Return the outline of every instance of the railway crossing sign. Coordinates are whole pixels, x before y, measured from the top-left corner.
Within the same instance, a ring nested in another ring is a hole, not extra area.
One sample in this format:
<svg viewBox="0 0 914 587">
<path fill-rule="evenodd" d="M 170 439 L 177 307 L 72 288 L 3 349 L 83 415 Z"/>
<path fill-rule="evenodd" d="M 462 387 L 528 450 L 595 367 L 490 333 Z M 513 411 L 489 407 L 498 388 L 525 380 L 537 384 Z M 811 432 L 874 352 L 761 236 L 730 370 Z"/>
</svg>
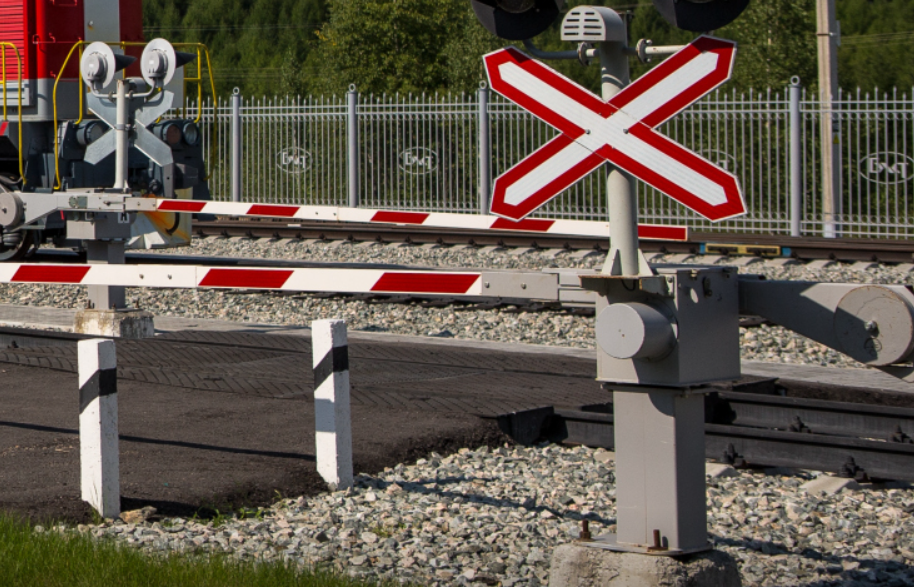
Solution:
<svg viewBox="0 0 914 587">
<path fill-rule="evenodd" d="M 743 214 L 746 210 L 737 178 L 714 163 L 659 133 L 654 129 L 730 78 L 736 47 L 735 42 L 702 35 L 606 101 L 551 68 L 511 47 L 488 54 L 484 58 L 491 88 L 556 128 L 561 133 L 497 178 L 494 184 L 491 213 L 514 220 L 520 220 L 607 161 L 643 181 L 705 217 L 715 221 Z"/>
</svg>

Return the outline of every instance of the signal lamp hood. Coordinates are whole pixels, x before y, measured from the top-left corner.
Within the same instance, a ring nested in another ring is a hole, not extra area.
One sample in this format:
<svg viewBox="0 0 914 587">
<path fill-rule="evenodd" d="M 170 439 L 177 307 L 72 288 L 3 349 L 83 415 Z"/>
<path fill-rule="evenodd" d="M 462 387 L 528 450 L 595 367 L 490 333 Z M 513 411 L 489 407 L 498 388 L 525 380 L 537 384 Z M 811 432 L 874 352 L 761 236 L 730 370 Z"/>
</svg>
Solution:
<svg viewBox="0 0 914 587">
<path fill-rule="evenodd" d="M 708 32 L 721 28 L 736 19 L 745 9 L 748 5 L 750 0 L 653 0 L 654 6 L 668 23 L 680 29 L 696 32 Z"/>
<path fill-rule="evenodd" d="M 479 21 L 489 32 L 501 38 L 509 40 L 523 40 L 531 38 L 545 31 L 559 15 L 560 10 L 564 5 L 564 0 L 472 0 L 472 7 Z"/>
</svg>

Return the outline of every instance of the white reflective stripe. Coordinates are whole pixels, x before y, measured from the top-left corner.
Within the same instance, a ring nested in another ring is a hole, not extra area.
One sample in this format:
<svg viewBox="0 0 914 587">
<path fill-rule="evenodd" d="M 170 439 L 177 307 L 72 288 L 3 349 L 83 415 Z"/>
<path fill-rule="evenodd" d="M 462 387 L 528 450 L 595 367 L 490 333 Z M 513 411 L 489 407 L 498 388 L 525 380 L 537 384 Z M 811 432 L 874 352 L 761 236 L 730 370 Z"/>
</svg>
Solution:
<svg viewBox="0 0 914 587">
<path fill-rule="evenodd" d="M 639 121 L 670 102 L 678 99 L 687 89 L 696 84 L 715 71 L 720 56 L 715 52 L 706 52 L 699 55 L 671 73 L 621 109 L 632 119 Z M 689 105 L 684 103 L 683 107 Z"/>
<path fill-rule="evenodd" d="M 571 143 L 537 166 L 506 188 L 504 200 L 508 204 L 517 206 L 593 154 L 593 143 L 571 142 Z M 526 159 L 518 163 L 515 167 L 525 165 Z M 504 175 L 500 177 L 495 182 L 504 181 Z M 549 147 L 548 143 L 540 149 Z M 533 157 L 535 153 L 527 157 Z"/>
<path fill-rule="evenodd" d="M 595 144 L 609 144 L 629 157 L 679 186 L 684 190 L 713 206 L 726 203 L 727 197 L 723 187 L 711 179 L 678 160 L 647 144 L 632 134 L 624 131 L 636 124 L 636 120 L 627 115 L 623 110 L 612 115 L 596 132 L 582 138 Z M 678 147 L 685 148 L 675 142 Z"/>
<path fill-rule="evenodd" d="M 586 130 L 599 123 L 604 119 L 601 115 L 591 110 L 543 80 L 520 67 L 514 63 L 508 62 L 498 66 L 503 80 L 519 90 L 527 96 L 538 101 L 542 106 Z M 584 92 L 592 93 L 582 87 Z"/>
<path fill-rule="evenodd" d="M 281 289 L 283 290 L 309 292 L 340 292 L 363 293 L 370 292 L 372 287 L 386 271 L 380 270 L 314 269 L 296 269 Z"/>
<path fill-rule="evenodd" d="M 490 216 L 485 216 L 474 214 L 436 213 L 432 213 L 422 225 L 449 228 L 456 228 L 479 229 L 483 230 L 489 229 L 496 220 Z"/>
<path fill-rule="evenodd" d="M 567 220 L 556 220 L 547 232 L 551 233 L 575 235 L 588 236 L 609 236 L 609 222 L 595 222 Z"/>
<path fill-rule="evenodd" d="M 120 265 L 94 264 L 80 283 L 84 285 L 120 285 L 128 287 L 159 287 L 192 288 L 197 286 L 195 268 L 192 266 Z"/>
<path fill-rule="evenodd" d="M 353 208 L 343 207 L 339 207 L 337 210 L 337 214 L 339 221 L 348 222 L 357 222 L 364 223 L 371 222 L 373 217 L 380 210 L 370 209 Z"/>
<path fill-rule="evenodd" d="M 16 272 L 21 266 L 21 264 L 15 263 L 0 263 L 0 283 L 8 283 L 12 281 L 12 279 Z"/>
<path fill-rule="evenodd" d="M 295 214 L 293 218 L 305 220 L 314 220 L 335 221 L 339 220 L 339 216 L 340 208 L 331 206 L 302 206 Z"/>
</svg>

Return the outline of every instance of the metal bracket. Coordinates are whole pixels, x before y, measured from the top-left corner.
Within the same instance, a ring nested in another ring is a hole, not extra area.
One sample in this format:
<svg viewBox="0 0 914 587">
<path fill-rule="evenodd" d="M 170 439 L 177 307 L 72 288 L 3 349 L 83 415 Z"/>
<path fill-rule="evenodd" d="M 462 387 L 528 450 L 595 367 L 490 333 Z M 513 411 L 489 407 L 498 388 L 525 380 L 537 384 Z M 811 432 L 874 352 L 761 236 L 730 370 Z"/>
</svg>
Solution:
<svg viewBox="0 0 914 587">
<path fill-rule="evenodd" d="M 58 211 L 101 212 L 133 213 L 138 212 L 153 212 L 157 209 L 155 199 L 135 196 L 127 196 L 116 193 L 108 193 L 103 190 L 67 192 L 58 192 L 51 194 L 44 194 L 28 192 L 13 192 L 22 202 L 23 213 L 18 223 L 3 227 L 7 229 L 14 229 L 23 225 L 29 225 Z"/>
</svg>

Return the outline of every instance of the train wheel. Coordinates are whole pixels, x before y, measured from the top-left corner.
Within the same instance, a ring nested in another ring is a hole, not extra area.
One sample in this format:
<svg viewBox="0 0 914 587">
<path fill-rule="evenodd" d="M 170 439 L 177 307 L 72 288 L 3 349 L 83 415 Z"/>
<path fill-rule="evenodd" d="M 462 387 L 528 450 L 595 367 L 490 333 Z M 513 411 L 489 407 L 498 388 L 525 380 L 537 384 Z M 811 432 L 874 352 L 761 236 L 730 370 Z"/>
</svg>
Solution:
<svg viewBox="0 0 914 587">
<path fill-rule="evenodd" d="M 13 261 L 17 261 L 26 257 L 34 245 L 37 249 L 37 241 L 35 238 L 35 231 L 29 230 L 7 232 L 3 234 L 0 240 L 0 262 Z"/>
</svg>

